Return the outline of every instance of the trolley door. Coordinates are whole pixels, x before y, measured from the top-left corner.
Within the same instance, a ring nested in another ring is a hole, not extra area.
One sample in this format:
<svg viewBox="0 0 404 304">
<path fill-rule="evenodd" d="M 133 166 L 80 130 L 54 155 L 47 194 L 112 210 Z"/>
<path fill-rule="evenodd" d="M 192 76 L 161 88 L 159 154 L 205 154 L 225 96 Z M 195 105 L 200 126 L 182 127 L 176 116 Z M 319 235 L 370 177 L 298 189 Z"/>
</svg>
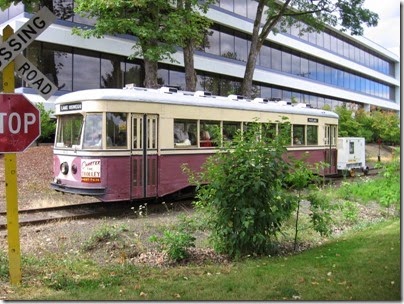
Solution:
<svg viewBox="0 0 404 304">
<path fill-rule="evenodd" d="M 157 156 L 158 138 L 158 116 L 151 114 L 132 114 L 132 186 L 132 199 L 158 196 L 157 195 L 158 173 L 158 160 Z"/>
</svg>

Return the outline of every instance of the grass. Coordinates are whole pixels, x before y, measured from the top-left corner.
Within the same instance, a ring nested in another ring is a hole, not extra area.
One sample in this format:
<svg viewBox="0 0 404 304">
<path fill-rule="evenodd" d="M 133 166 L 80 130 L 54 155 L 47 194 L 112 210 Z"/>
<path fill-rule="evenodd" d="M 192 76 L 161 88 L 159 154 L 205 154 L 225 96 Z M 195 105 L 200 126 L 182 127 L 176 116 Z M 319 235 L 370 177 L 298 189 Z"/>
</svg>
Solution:
<svg viewBox="0 0 404 304">
<path fill-rule="evenodd" d="M 378 223 L 361 230 L 352 231 L 319 247 L 292 256 L 255 258 L 224 264 L 217 264 L 198 266 L 193 265 L 163 268 L 139 267 L 127 263 L 106 264 L 102 266 L 90 260 L 78 257 L 50 255 L 40 259 L 23 255 L 23 284 L 18 287 L 8 287 L 6 300 L 341 300 L 384 301 L 401 299 L 400 242 L 400 221 L 395 219 Z M 8 280 L 7 268 L 4 264 L 6 260 L 4 253 L 0 253 L 0 293 Z"/>
</svg>

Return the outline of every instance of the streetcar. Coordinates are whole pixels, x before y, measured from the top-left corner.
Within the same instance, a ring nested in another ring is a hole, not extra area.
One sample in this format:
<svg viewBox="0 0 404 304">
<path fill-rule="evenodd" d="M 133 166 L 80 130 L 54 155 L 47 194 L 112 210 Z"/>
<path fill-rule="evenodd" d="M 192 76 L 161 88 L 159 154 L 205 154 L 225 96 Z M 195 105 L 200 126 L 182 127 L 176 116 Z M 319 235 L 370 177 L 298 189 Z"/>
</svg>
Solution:
<svg viewBox="0 0 404 304">
<path fill-rule="evenodd" d="M 291 125 L 290 143 L 287 147 L 287 153 L 297 158 L 305 156 L 306 161 L 311 163 L 324 162 L 330 165 L 322 173 L 326 175 L 337 174 L 337 149 L 338 115 L 332 112 L 313 108 L 305 104 L 293 104 L 284 101 L 261 98 L 248 99 L 238 95 L 216 96 L 204 91 L 189 92 L 170 87 L 152 89 L 127 86 L 122 89 L 93 89 L 68 93 L 59 97 L 55 103 L 55 115 L 58 119 L 53 150 L 54 156 L 54 176 L 50 186 L 56 191 L 96 197 L 102 201 L 108 202 L 124 200 L 132 201 L 153 198 L 162 198 L 182 191 L 190 187 L 188 176 L 182 171 L 182 165 L 186 163 L 193 170 L 199 170 L 207 158 L 221 149 L 221 144 L 214 140 L 211 130 L 215 128 L 220 131 L 225 139 L 230 141 L 238 130 L 242 131 L 246 124 L 253 122 L 269 124 L 276 133 L 285 116 Z"/>
</svg>

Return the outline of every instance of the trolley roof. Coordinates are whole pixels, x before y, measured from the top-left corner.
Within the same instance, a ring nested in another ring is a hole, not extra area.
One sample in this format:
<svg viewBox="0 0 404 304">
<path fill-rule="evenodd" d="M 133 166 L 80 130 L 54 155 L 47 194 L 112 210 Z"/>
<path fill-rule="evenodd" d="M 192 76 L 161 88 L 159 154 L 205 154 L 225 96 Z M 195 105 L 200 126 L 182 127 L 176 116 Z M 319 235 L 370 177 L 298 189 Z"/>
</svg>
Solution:
<svg viewBox="0 0 404 304">
<path fill-rule="evenodd" d="M 226 97 L 210 95 L 210 93 L 200 91 L 194 92 L 181 91 L 166 87 L 159 89 L 151 89 L 134 87 L 129 89 L 96 89 L 84 90 L 68 93 L 57 98 L 56 104 L 62 104 L 94 100 L 105 101 L 118 101 L 154 103 L 215 108 L 258 111 L 289 114 L 308 115 L 333 118 L 340 118 L 336 113 L 329 111 L 311 108 L 303 104 L 296 104 L 294 105 L 288 104 L 284 101 L 270 101 L 266 99 L 258 98 L 250 100 L 237 95 L 230 95 Z"/>
</svg>

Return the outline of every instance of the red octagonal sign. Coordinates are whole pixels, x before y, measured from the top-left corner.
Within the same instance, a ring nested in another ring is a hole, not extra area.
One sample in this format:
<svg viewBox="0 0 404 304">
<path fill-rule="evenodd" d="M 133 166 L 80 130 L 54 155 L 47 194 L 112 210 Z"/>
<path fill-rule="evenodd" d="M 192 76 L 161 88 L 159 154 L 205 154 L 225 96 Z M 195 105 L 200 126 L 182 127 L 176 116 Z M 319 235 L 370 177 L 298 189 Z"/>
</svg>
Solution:
<svg viewBox="0 0 404 304">
<path fill-rule="evenodd" d="M 0 94 L 0 153 L 10 153 L 23 151 L 27 148 L 39 137 L 41 132 L 40 127 L 40 112 L 23 94 Z"/>
</svg>

